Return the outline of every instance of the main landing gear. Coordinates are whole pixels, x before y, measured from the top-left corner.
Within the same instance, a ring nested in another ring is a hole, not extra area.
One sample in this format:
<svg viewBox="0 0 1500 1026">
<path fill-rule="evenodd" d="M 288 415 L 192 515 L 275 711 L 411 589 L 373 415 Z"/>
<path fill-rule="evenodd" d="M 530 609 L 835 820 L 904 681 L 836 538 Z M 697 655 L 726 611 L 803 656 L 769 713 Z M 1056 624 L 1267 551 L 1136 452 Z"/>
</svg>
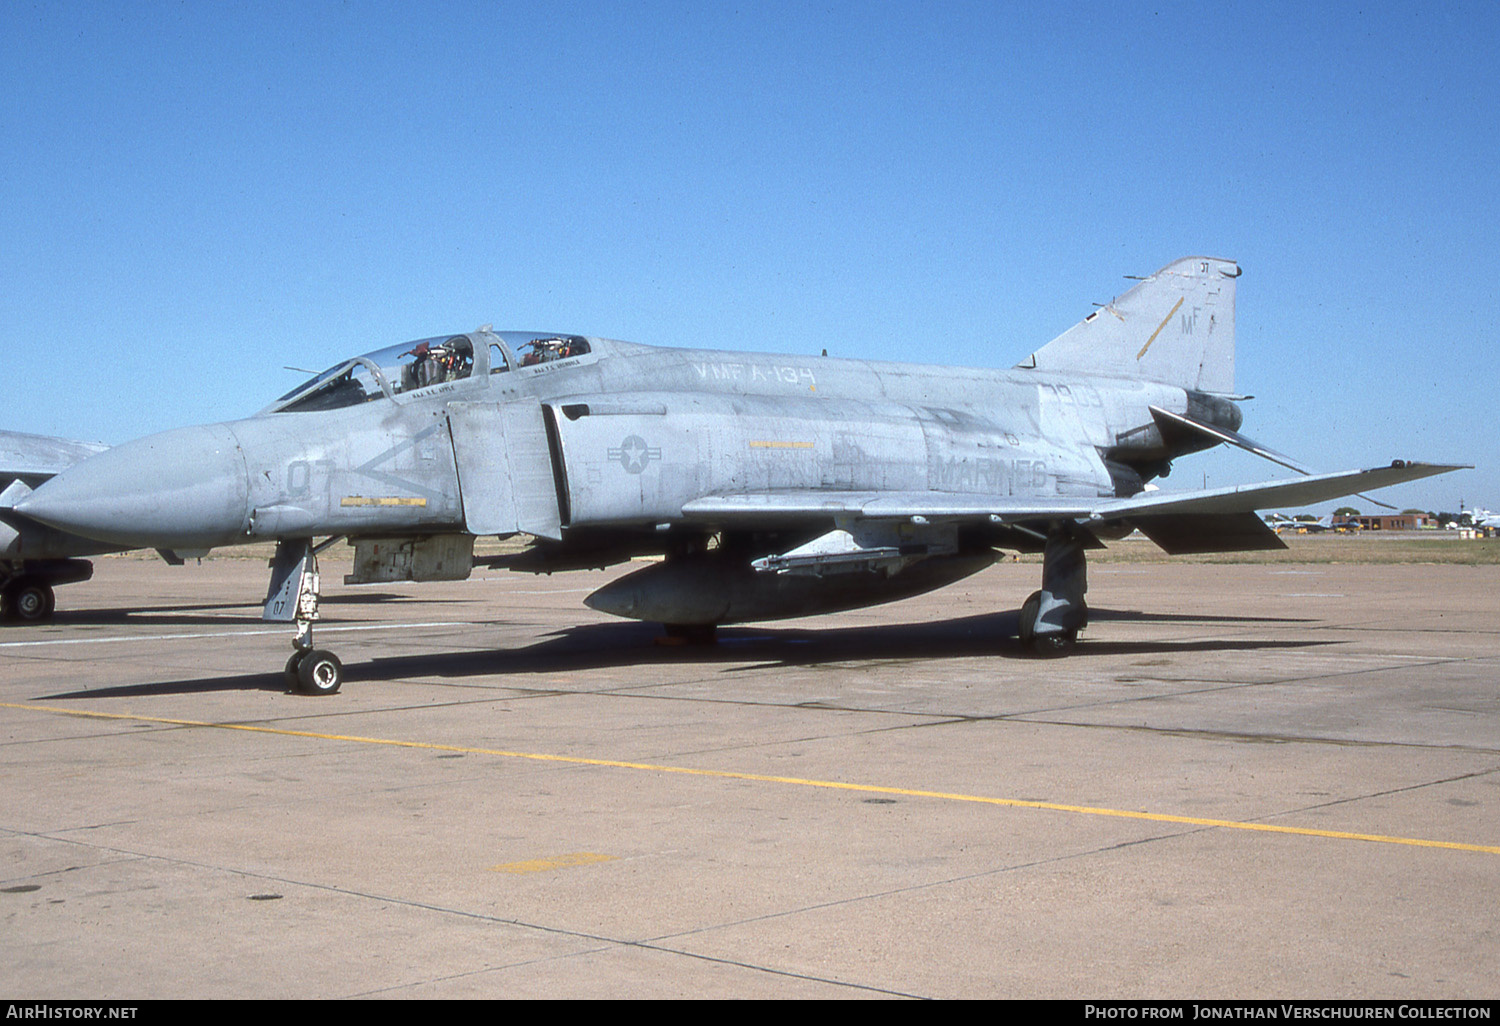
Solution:
<svg viewBox="0 0 1500 1026">
<path fill-rule="evenodd" d="M 0 560 L 0 620 L 36 625 L 51 619 L 55 609 L 55 589 L 63 585 L 90 580 L 94 565 L 88 560 L 67 558 L 36 560 Z"/>
<path fill-rule="evenodd" d="M 1061 656 L 1071 651 L 1077 642 L 1079 632 L 1088 622 L 1088 610 L 1083 597 L 1087 589 L 1085 549 L 1082 542 L 1063 526 L 1049 531 L 1045 545 L 1041 589 L 1030 596 L 1020 609 L 1019 638 L 1024 647 L 1036 656 Z"/>
<path fill-rule="evenodd" d="M 295 623 L 296 634 L 293 640 L 294 652 L 287 662 L 284 672 L 289 689 L 312 695 L 331 695 L 338 691 L 342 682 L 343 668 L 339 658 L 330 651 L 314 648 L 312 638 L 312 622 L 318 618 L 319 575 L 317 569 L 316 553 L 332 543 L 333 538 L 316 548 L 307 540 L 279 542 L 271 564 L 272 576 L 262 618 L 267 621 Z"/>
</svg>

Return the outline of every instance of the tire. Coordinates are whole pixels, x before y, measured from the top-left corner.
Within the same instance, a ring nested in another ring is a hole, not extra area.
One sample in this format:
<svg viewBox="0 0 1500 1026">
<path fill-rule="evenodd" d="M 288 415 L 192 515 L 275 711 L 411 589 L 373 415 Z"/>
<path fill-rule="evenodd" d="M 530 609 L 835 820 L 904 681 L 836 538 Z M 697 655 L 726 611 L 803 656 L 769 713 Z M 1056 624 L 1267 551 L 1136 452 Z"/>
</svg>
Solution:
<svg viewBox="0 0 1500 1026">
<path fill-rule="evenodd" d="M 1059 657 L 1069 654 L 1076 645 L 1078 635 L 1076 631 L 1064 631 L 1038 634 L 1033 637 L 1029 647 L 1032 654 L 1041 658 Z"/>
<path fill-rule="evenodd" d="M 301 684 L 298 674 L 299 665 L 307 652 L 300 650 L 296 650 L 285 665 L 284 676 L 288 689 L 294 691 L 301 690 Z"/>
<path fill-rule="evenodd" d="M 296 672 L 298 680 L 298 690 L 305 694 L 314 695 L 331 695 L 337 692 L 342 682 L 342 664 L 332 652 L 314 649 L 302 655 L 297 661 Z"/>
<path fill-rule="evenodd" d="M 1035 627 L 1039 614 L 1042 595 L 1040 591 L 1035 591 L 1027 598 L 1021 607 L 1018 628 L 1018 637 L 1024 648 L 1031 649 L 1036 636 Z"/>
<path fill-rule="evenodd" d="M 1022 645 L 1030 654 L 1040 657 L 1056 657 L 1068 654 L 1077 643 L 1078 630 L 1037 632 L 1036 628 L 1043 593 L 1037 591 L 1027 598 L 1021 610 L 1018 628 L 1018 635 Z"/>
<path fill-rule="evenodd" d="M 50 619 L 55 609 L 55 593 L 49 584 L 33 577 L 23 577 L 6 587 L 6 607 L 10 618 L 23 623 L 39 623 Z"/>
</svg>

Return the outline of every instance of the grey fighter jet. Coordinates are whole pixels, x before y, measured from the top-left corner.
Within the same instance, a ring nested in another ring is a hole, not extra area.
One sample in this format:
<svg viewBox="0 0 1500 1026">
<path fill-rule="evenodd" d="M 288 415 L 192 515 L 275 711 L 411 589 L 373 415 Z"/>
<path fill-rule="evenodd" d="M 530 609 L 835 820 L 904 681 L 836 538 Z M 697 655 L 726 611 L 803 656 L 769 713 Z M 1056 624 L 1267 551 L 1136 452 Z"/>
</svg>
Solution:
<svg viewBox="0 0 1500 1026">
<path fill-rule="evenodd" d="M 471 572 L 475 536 L 530 535 L 530 548 L 495 565 L 536 572 L 606 566 L 648 553 L 666 557 L 612 582 L 584 600 L 596 610 L 664 624 L 669 635 L 707 641 L 719 624 L 799 616 L 884 602 L 937 588 L 981 570 L 1004 549 L 1044 553 L 1040 587 L 1021 607 L 1019 639 L 1039 654 L 1066 652 L 1087 622 L 1085 553 L 1137 528 L 1171 554 L 1277 548 L 1283 546 L 1254 510 L 1316 502 L 1458 468 L 1399 460 L 1374 469 L 1320 475 L 1242 436 L 1234 373 L 1235 262 L 1194 256 L 1164 267 L 1007 371 L 690 349 L 665 349 L 568 334 L 480 330 L 399 344 L 338 363 L 247 419 L 167 431 L 89 457 L 8 503 L 11 522 L 42 525 L 111 546 L 198 549 L 266 539 L 278 542 L 263 616 L 297 625 L 288 679 L 304 692 L 332 693 L 343 675 L 338 657 L 311 642 L 318 595 L 317 554 L 340 538 L 355 546 L 353 582 L 465 578 Z M 1239 446 L 1296 470 L 1302 476 L 1260 485 L 1173 493 L 1153 487 L 1178 457 L 1220 444 Z"/>
<path fill-rule="evenodd" d="M 101 444 L 0 430 L 0 619 L 35 623 L 47 619 L 53 613 L 56 586 L 87 580 L 92 576 L 93 563 L 76 557 L 110 551 L 119 547 L 72 535 L 38 524 L 8 520 L 5 508 L 62 470 L 107 448 Z"/>
</svg>

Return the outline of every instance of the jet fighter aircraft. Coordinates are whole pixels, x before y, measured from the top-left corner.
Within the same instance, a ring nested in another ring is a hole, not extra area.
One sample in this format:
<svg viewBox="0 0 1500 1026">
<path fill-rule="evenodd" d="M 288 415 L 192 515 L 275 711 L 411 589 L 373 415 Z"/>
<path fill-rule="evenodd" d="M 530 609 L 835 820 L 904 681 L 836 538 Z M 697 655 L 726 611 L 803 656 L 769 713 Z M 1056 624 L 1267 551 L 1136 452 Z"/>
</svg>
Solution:
<svg viewBox="0 0 1500 1026">
<path fill-rule="evenodd" d="M 341 538 L 356 548 L 350 583 L 465 578 L 472 568 L 475 536 L 531 535 L 528 550 L 490 564 L 538 572 L 607 566 L 649 552 L 666 558 L 610 583 L 584 600 L 594 609 L 664 624 L 669 635 L 707 641 L 720 624 L 800 616 L 884 602 L 938 588 L 989 566 L 1002 550 L 1043 552 L 1040 588 L 1022 604 L 1018 633 L 1025 647 L 1049 655 L 1068 651 L 1087 622 L 1086 552 L 1137 528 L 1171 554 L 1281 548 L 1256 509 L 1308 504 L 1458 468 L 1399 460 L 1374 469 L 1320 475 L 1238 433 L 1242 418 L 1234 380 L 1234 303 L 1240 268 L 1230 260 L 1192 256 L 1158 271 L 1007 371 L 690 349 L 667 349 L 568 334 L 479 330 L 400 344 L 343 361 L 287 393 L 252 418 L 156 433 L 87 458 L 8 503 L 11 521 L 49 527 L 110 546 L 194 550 L 259 540 L 278 541 L 263 616 L 297 625 L 288 681 L 309 694 L 336 692 L 343 676 L 339 658 L 312 643 L 319 585 L 316 555 Z M 1178 457 L 1223 443 L 1252 451 L 1303 475 L 1260 485 L 1173 493 L 1152 487 Z"/>
<path fill-rule="evenodd" d="M 33 623 L 47 619 L 53 612 L 56 586 L 87 580 L 93 575 L 92 563 L 77 556 L 98 554 L 118 547 L 70 535 L 34 523 L 18 525 L 6 519 L 4 509 L 11 499 L 18 498 L 67 467 L 108 447 L 100 444 L 0 430 L 0 619 Z"/>
</svg>

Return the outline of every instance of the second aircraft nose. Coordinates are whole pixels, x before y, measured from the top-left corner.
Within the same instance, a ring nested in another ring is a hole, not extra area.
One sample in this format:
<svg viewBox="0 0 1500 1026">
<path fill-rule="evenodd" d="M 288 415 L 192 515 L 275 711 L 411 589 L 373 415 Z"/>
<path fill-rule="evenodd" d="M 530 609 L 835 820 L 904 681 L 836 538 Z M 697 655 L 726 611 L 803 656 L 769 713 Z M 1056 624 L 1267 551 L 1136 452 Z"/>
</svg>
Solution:
<svg viewBox="0 0 1500 1026">
<path fill-rule="evenodd" d="M 228 425 L 215 424 L 172 430 L 129 442 L 80 462 L 57 475 L 15 506 L 16 512 L 65 531 L 125 547 L 205 548 L 243 540 L 247 517 L 247 485 L 244 457 Z"/>
</svg>

